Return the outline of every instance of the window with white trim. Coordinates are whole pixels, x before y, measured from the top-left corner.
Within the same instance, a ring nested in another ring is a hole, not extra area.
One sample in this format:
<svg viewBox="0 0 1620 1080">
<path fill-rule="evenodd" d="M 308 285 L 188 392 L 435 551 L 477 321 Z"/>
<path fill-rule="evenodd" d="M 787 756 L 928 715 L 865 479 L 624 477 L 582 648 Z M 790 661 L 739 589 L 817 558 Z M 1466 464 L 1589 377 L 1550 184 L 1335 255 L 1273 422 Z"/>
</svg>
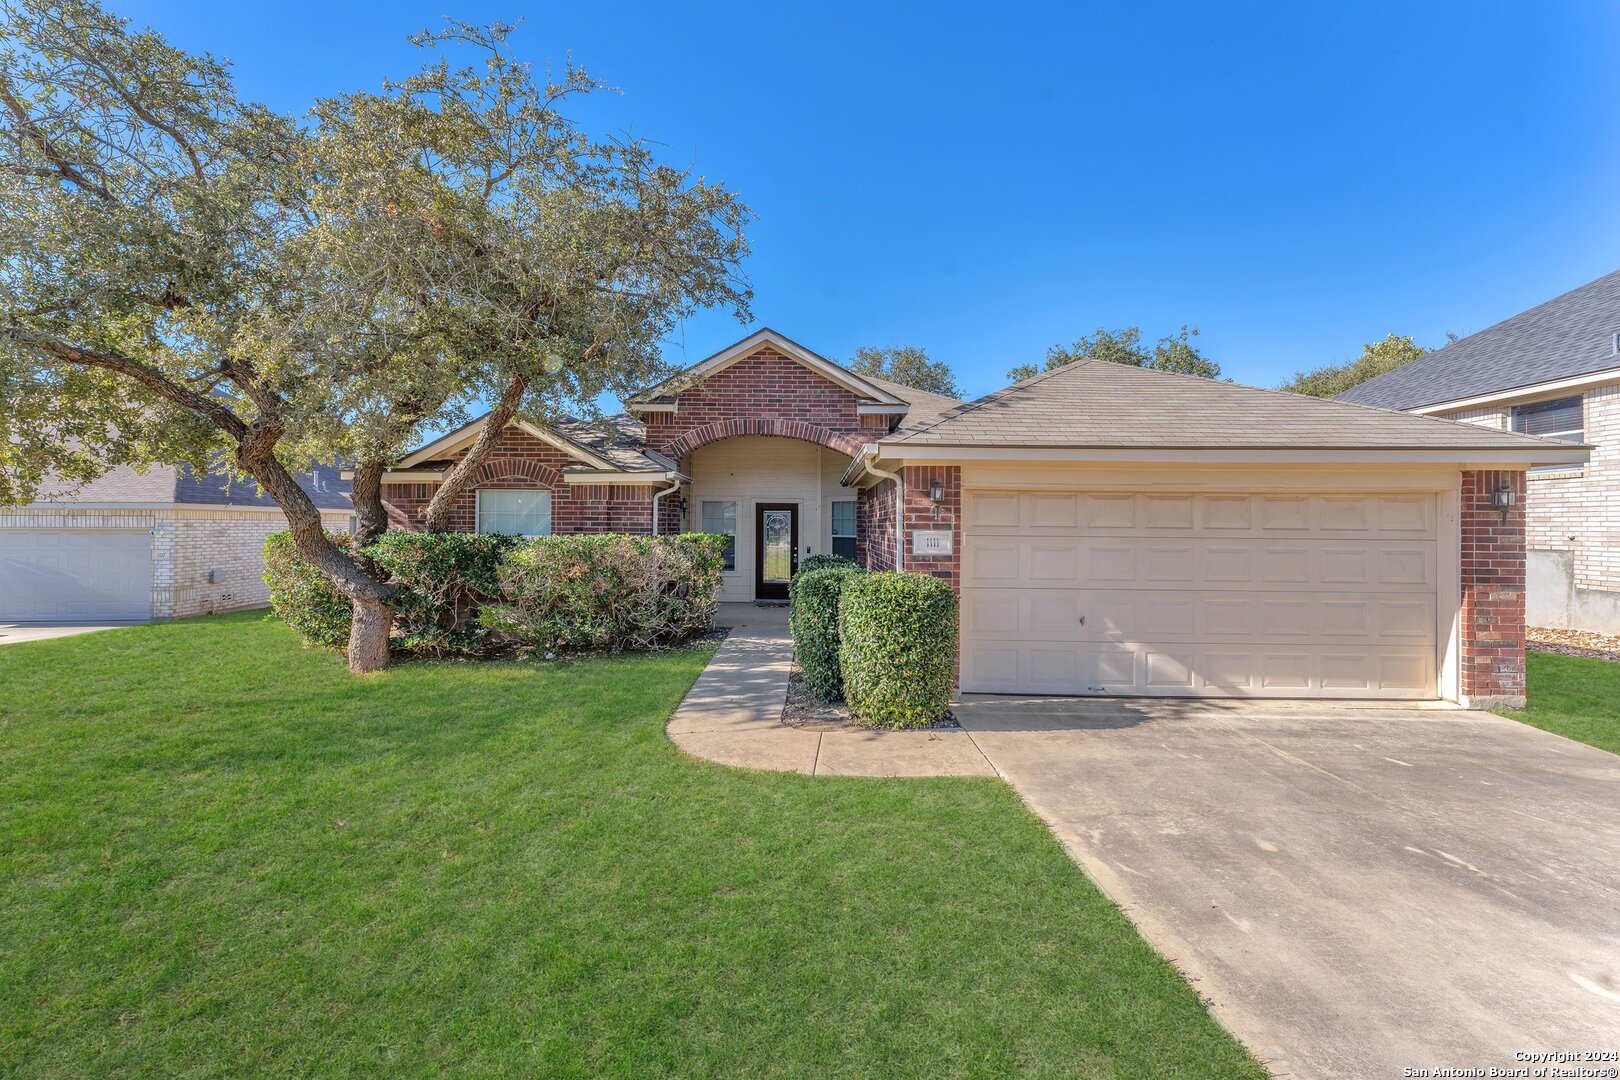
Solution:
<svg viewBox="0 0 1620 1080">
<path fill-rule="evenodd" d="M 831 523 L 832 553 L 853 560 L 856 556 L 856 502 L 852 500 L 839 500 L 831 502 Z"/>
<path fill-rule="evenodd" d="M 483 534 L 496 533 L 529 537 L 550 535 L 552 531 L 551 514 L 551 491 L 542 489 L 504 490 L 497 489 L 485 489 L 476 492 L 476 532 Z"/>
<path fill-rule="evenodd" d="M 729 541 L 725 548 L 723 570 L 734 571 L 736 567 L 737 502 L 733 501 L 714 501 L 704 500 L 701 504 L 701 532 L 727 536 Z"/>
</svg>

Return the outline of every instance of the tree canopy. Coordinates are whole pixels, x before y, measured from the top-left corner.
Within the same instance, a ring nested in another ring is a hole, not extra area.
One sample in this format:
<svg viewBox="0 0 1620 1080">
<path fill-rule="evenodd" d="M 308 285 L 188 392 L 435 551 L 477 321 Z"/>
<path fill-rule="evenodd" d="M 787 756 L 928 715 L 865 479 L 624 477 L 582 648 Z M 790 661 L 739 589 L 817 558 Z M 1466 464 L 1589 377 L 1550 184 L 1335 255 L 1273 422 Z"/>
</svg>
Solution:
<svg viewBox="0 0 1620 1080">
<path fill-rule="evenodd" d="M 1200 332 L 1185 325 L 1175 334 L 1162 337 L 1150 347 L 1144 344 L 1140 327 L 1131 326 L 1120 330 L 1097 329 L 1094 334 L 1081 337 L 1070 346 L 1054 345 L 1047 352 L 1042 366 L 1029 363 L 1019 365 L 1008 371 L 1008 380 L 1018 382 L 1045 371 L 1051 371 L 1079 360 L 1096 360 L 1214 379 L 1222 376 L 1219 364 L 1205 355 L 1193 341 Z"/>
<path fill-rule="evenodd" d="M 119 465 L 221 462 L 256 481 L 287 515 L 298 550 L 356 604 L 349 663 L 358 670 L 386 664 L 393 588 L 368 561 L 331 542 L 288 466 L 335 455 L 356 467 L 356 510 L 379 529 L 381 472 L 426 430 L 454 425 L 482 401 L 494 402 L 491 432 L 446 479 L 428 512 L 432 527 L 487 454 L 508 418 L 588 403 L 604 390 L 626 391 L 664 374 L 657 344 L 681 317 L 717 306 L 746 318 L 750 293 L 740 271 L 748 209 L 723 186 L 663 164 L 637 139 L 590 139 L 561 110 L 567 100 L 599 86 L 577 67 L 543 81 L 507 48 L 512 27 L 459 25 L 412 40 L 439 54 L 405 80 L 320 101 L 304 123 L 239 98 L 225 62 L 186 52 L 85 0 L 9 0 L 0 11 L 0 390 L 0 502 L 27 503 L 47 476 L 83 482 Z M 473 61 L 455 66 L 447 53 L 466 51 Z"/>
<path fill-rule="evenodd" d="M 894 346 L 882 347 L 864 346 L 856 349 L 854 358 L 847 365 L 854 373 L 878 377 L 920 390 L 953 398 L 959 398 L 963 395 L 947 362 L 930 360 L 925 349 L 913 346 Z"/>
<path fill-rule="evenodd" d="M 1424 356 L 1430 350 L 1416 344 L 1412 336 L 1399 336 L 1391 333 L 1384 339 L 1364 345 L 1360 357 L 1343 364 L 1328 364 L 1308 372 L 1299 371 L 1279 389 L 1309 396 L 1332 398 L 1352 388 Z"/>
</svg>

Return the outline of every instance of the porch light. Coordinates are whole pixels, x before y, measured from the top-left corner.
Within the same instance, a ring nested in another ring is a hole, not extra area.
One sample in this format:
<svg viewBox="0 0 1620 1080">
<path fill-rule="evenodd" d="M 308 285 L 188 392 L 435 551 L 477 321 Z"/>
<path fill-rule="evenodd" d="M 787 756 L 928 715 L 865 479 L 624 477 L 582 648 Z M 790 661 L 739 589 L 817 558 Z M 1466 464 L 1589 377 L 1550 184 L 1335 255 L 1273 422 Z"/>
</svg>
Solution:
<svg viewBox="0 0 1620 1080">
<path fill-rule="evenodd" d="M 1502 523 L 1506 524 L 1509 512 L 1516 502 L 1516 493 L 1512 487 L 1503 482 L 1492 494 L 1491 501 L 1493 506 L 1501 511 Z"/>
<path fill-rule="evenodd" d="M 936 478 L 931 483 L 928 491 L 928 495 L 931 501 L 937 505 L 943 502 L 944 496 L 944 491 L 942 482 Z"/>
</svg>

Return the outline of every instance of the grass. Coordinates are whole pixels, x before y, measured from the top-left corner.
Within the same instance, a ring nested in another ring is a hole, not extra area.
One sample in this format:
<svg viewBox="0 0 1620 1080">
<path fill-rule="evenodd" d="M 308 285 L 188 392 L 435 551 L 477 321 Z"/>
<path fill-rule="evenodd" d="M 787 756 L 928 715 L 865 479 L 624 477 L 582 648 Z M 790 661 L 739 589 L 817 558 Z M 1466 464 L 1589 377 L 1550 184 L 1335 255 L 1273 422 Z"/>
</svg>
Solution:
<svg viewBox="0 0 1620 1080">
<path fill-rule="evenodd" d="M 1620 753 L 1620 663 L 1530 651 L 1527 655 L 1527 708 L 1522 711 L 1504 711 L 1503 715 L 1610 752 Z"/>
<path fill-rule="evenodd" d="M 931 1076 L 1263 1077 L 1261 1069 L 1202 1011 L 1195 994 L 1086 880 L 1008 788 L 993 780 L 883 781 L 748 773 L 688 759 L 666 741 L 662 724 L 709 656 L 703 649 L 537 666 L 418 664 L 355 680 L 332 655 L 301 649 L 285 627 L 251 614 L 120 630 L 0 650 L 0 1076 Z"/>
</svg>

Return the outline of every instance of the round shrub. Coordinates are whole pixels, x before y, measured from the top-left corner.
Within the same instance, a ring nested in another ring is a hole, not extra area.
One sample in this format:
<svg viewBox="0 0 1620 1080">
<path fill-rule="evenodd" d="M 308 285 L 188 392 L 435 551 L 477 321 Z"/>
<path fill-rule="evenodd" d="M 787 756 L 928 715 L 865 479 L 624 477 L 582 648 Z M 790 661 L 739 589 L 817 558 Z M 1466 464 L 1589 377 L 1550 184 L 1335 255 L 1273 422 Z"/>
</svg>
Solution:
<svg viewBox="0 0 1620 1080">
<path fill-rule="evenodd" d="M 859 719 L 871 725 L 898 728 L 926 727 L 946 713 L 954 681 L 957 640 L 957 602 L 949 583 L 921 573 L 886 572 L 846 576 L 839 608 L 840 663 L 846 701 Z"/>
<path fill-rule="evenodd" d="M 809 556 L 800 563 L 795 573 L 797 577 L 811 572 L 831 568 L 854 568 L 858 566 L 854 561 L 843 556 L 829 553 L 822 553 Z"/>
<path fill-rule="evenodd" d="M 790 628 L 798 661 L 806 684 L 818 697 L 828 701 L 836 700 L 844 694 L 839 659 L 839 636 L 838 627 L 840 598 L 845 581 L 850 577 L 865 572 L 852 564 L 841 564 L 820 569 L 802 570 L 793 577 L 790 586 Z"/>
<path fill-rule="evenodd" d="M 277 616 L 297 633 L 306 643 L 342 650 L 347 647 L 352 617 L 352 602 L 337 590 L 328 577 L 300 555 L 289 531 L 284 530 L 267 535 L 264 545 L 263 577 L 268 587 L 270 604 Z M 328 533 L 328 539 L 340 548 L 347 549 L 351 539 L 347 533 Z"/>
</svg>

